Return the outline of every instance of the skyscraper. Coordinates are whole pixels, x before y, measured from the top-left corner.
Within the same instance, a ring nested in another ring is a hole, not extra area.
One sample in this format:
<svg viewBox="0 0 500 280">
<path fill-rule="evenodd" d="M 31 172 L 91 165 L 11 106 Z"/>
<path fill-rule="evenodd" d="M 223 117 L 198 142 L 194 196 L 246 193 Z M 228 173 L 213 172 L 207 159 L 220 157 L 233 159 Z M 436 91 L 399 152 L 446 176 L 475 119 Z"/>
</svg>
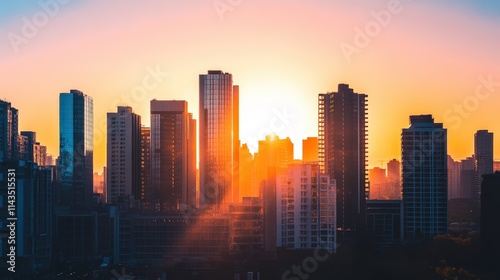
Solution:
<svg viewBox="0 0 500 280">
<path fill-rule="evenodd" d="M 135 201 L 140 199 L 140 161 L 141 121 L 141 117 L 133 112 L 131 107 L 117 106 L 117 113 L 107 113 L 107 189 L 107 198 L 109 203 L 116 203 L 124 200 L 128 201 L 131 195 Z"/>
<path fill-rule="evenodd" d="M 474 155 L 475 163 L 474 163 L 476 174 L 476 182 L 474 186 L 473 193 L 473 201 L 478 211 L 480 207 L 480 199 L 481 189 L 482 175 L 491 174 L 493 173 L 493 133 L 486 130 L 478 130 L 474 135 Z"/>
<path fill-rule="evenodd" d="M 319 147 L 319 158 L 321 171 L 329 174 L 331 178 L 336 180 L 337 203 L 337 227 L 341 232 L 338 238 L 343 238 L 345 233 L 363 229 L 366 221 L 366 200 L 369 194 L 367 167 L 367 95 L 355 93 L 347 84 L 338 84 L 338 91 L 319 95 L 318 143 Z"/>
<path fill-rule="evenodd" d="M 18 142 L 18 135 L 19 131 L 18 124 L 18 110 L 10 105 L 12 103 L 0 100 L 0 161 L 14 160 L 15 156 L 16 149 Z"/>
<path fill-rule="evenodd" d="M 186 101 L 169 101 L 151 100 L 151 175 L 152 207 L 155 212 L 159 212 L 180 210 L 182 204 L 187 205 L 189 201 L 188 197 L 196 187 L 195 171 L 189 170 L 196 167 L 195 165 L 192 148 L 191 143 L 196 141 L 196 136 L 191 134 L 194 130 L 190 129 L 190 125 L 195 125 L 192 119 L 192 115 L 188 113 L 188 105 Z"/>
<path fill-rule="evenodd" d="M 459 161 L 455 161 L 452 157 L 448 155 L 447 160 L 448 158 L 448 199 L 451 199 L 460 198 L 460 180 L 461 164 Z"/>
<path fill-rule="evenodd" d="M 410 241 L 423 240 L 432 238 L 435 234 L 447 234 L 447 199 L 447 130 L 443 128 L 443 124 L 434 122 L 432 115 L 410 116 L 410 127 L 402 130 L 402 180 L 404 224 L 404 239 Z"/>
<path fill-rule="evenodd" d="M 218 70 L 199 75 L 199 103 L 200 109 L 199 113 L 200 123 L 199 127 L 200 157 L 200 203 L 206 205 L 211 205 L 218 209 L 223 205 L 233 202 L 237 202 L 239 190 L 235 180 L 235 172 L 238 172 L 238 163 L 239 159 L 236 153 L 235 144 L 239 150 L 238 127 L 239 127 L 238 110 L 238 98 L 239 88 L 233 85 L 232 75 Z"/>
<path fill-rule="evenodd" d="M 60 157 L 58 166 L 59 172 L 59 204 L 67 206 L 76 209 L 91 209 L 93 188 L 93 99 L 89 96 L 78 90 L 73 89 L 68 93 L 61 93 L 59 98 L 60 144 Z"/>
</svg>

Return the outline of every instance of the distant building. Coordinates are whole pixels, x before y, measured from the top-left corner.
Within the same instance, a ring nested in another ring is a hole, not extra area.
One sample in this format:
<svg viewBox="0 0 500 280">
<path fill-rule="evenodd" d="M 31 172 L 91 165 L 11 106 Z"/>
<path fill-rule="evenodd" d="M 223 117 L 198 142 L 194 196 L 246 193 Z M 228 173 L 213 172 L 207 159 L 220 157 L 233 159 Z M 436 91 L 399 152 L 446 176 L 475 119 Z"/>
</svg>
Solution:
<svg viewBox="0 0 500 280">
<path fill-rule="evenodd" d="M 302 140 L 302 160 L 305 162 L 318 162 L 319 158 L 318 153 L 318 138 L 316 137 L 307 137 L 307 139 Z"/>
<path fill-rule="evenodd" d="M 265 140 L 259 140 L 258 145 L 258 152 L 255 157 L 256 165 L 256 172 L 257 182 L 260 183 L 268 178 L 268 171 L 270 167 L 277 168 L 278 172 L 281 170 L 286 169 L 288 165 L 294 160 L 294 146 L 290 138 L 281 139 L 276 135 L 267 135 Z"/>
<path fill-rule="evenodd" d="M 459 161 L 455 161 L 449 154 L 447 159 L 448 161 L 448 199 L 453 199 L 460 198 L 460 180 L 461 168 L 461 164 Z"/>
<path fill-rule="evenodd" d="M 121 106 L 117 106 L 117 112 L 107 112 L 107 172 L 107 198 L 109 203 L 119 203 L 123 201 L 130 201 L 139 200 L 141 195 L 140 190 L 140 141 L 141 117 L 133 112 L 131 107 Z"/>
<path fill-rule="evenodd" d="M 460 198 L 470 199 L 472 202 L 476 180 L 476 175 L 474 164 L 475 160 L 473 156 L 465 159 L 461 160 L 460 167 L 461 167 L 460 174 Z"/>
<path fill-rule="evenodd" d="M 257 181 L 255 177 L 255 162 L 253 156 L 250 151 L 247 144 L 243 144 L 240 148 L 239 155 L 239 169 L 240 177 L 239 175 L 240 184 L 239 182 L 240 190 L 240 197 L 259 197 L 259 192 L 257 184 Z"/>
<path fill-rule="evenodd" d="M 319 247 L 335 251 L 336 238 L 336 211 L 335 184 L 327 174 L 320 174 L 318 163 L 303 163 L 297 162 L 289 165 L 286 174 L 278 175 L 277 180 L 276 205 L 277 203 L 277 246 L 292 249 L 314 249 Z"/>
<path fill-rule="evenodd" d="M 408 241 L 419 241 L 431 238 L 438 234 L 447 234 L 448 218 L 447 203 L 448 199 L 447 190 L 447 130 L 443 128 L 443 124 L 434 122 L 432 115 L 410 116 L 410 127 L 402 130 L 402 178 L 404 234 L 404 239 Z"/>
<path fill-rule="evenodd" d="M 388 199 L 389 193 L 388 195 L 389 190 L 388 185 L 386 174 L 386 170 L 378 167 L 374 167 L 374 168 L 369 170 L 370 193 L 370 199 Z"/>
</svg>

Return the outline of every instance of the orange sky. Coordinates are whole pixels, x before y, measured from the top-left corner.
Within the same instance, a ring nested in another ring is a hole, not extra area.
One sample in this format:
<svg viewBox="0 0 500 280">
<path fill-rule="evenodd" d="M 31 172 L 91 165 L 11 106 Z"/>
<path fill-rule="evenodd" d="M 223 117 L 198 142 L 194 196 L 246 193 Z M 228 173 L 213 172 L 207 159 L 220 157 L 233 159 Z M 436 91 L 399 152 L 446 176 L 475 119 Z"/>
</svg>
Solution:
<svg viewBox="0 0 500 280">
<path fill-rule="evenodd" d="M 6 99 L 20 110 L 20 130 L 36 130 L 38 139 L 53 154 L 58 155 L 58 94 L 74 88 L 94 97 L 95 139 L 95 169 L 100 171 L 105 163 L 105 128 L 106 112 L 116 111 L 116 105 L 130 105 L 149 126 L 149 100 L 153 98 L 187 100 L 191 111 L 198 120 L 198 76 L 210 69 L 220 69 L 233 74 L 234 82 L 240 86 L 240 139 L 255 151 L 256 141 L 272 128 L 270 124 L 280 111 L 293 116 L 287 124 L 273 127 L 281 137 L 290 136 L 295 145 L 295 158 L 301 158 L 301 139 L 317 135 L 317 94 L 336 90 L 338 83 L 348 83 L 356 92 L 369 94 L 369 166 L 378 166 L 392 158 L 400 158 L 400 135 L 402 127 L 407 127 L 409 114 L 432 114 L 449 129 L 449 153 L 458 160 L 473 153 L 473 133 L 480 128 L 500 133 L 500 123 L 493 117 L 500 106 L 500 20 L 463 5 L 434 4 L 430 1 L 402 1 L 385 26 L 371 30 L 373 37 L 347 60 L 340 46 L 347 44 L 355 46 L 356 27 L 363 30 L 374 26 L 374 12 L 387 11 L 389 1 L 262 1 L 221 1 L 150 1 L 146 3 L 137 1 L 105 1 L 60 5 L 59 11 L 37 30 L 34 36 L 18 46 L 17 54 L 8 34 L 22 35 L 23 16 L 29 20 L 43 8 L 37 6 L 1 20 L 0 69 L 0 98 Z M 133 93 L 152 69 L 159 69 L 169 76 L 159 76 L 156 85 L 147 90 L 144 95 L 134 98 Z M 477 98 L 475 92 L 481 84 L 480 77 L 495 82 L 490 88 L 479 88 Z M 465 102 L 465 108 L 462 116 L 452 110 Z M 500 159 L 500 141 L 495 141 L 495 157 Z M 227 10 L 218 13 L 214 4 Z"/>
</svg>

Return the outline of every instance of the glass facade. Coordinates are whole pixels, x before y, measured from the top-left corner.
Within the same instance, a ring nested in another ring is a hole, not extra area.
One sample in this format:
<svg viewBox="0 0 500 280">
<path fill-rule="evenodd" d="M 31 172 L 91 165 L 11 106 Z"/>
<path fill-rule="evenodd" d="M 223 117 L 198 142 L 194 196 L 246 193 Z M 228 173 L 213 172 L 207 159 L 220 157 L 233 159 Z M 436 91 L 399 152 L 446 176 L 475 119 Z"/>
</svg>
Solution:
<svg viewBox="0 0 500 280">
<path fill-rule="evenodd" d="M 232 75 L 221 71 L 208 71 L 207 75 L 200 75 L 199 81 L 200 99 L 200 204 L 206 204 L 213 205 L 219 208 L 223 204 L 232 202 L 236 191 L 233 185 L 234 153 L 233 144 L 238 135 L 233 135 L 238 121 L 237 114 L 234 114 L 234 110 L 237 110 L 234 99 Z"/>
<path fill-rule="evenodd" d="M 60 93 L 60 159 L 58 164 L 60 180 L 60 187 L 59 200 L 61 204 L 78 209 L 87 209 L 91 207 L 93 187 L 93 102 L 92 98 L 77 90 L 71 90 L 70 93 Z"/>
</svg>

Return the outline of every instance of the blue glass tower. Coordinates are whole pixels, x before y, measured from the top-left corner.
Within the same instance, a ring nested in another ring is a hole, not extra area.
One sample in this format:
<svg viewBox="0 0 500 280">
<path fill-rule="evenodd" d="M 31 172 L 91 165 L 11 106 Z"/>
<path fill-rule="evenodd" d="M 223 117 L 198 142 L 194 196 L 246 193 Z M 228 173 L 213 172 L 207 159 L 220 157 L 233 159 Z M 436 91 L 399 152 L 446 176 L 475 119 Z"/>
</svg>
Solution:
<svg viewBox="0 0 500 280">
<path fill-rule="evenodd" d="M 60 156 L 58 164 L 59 172 L 59 204 L 63 206 L 68 206 L 73 209 L 90 209 L 92 204 L 93 182 L 93 101 L 91 97 L 77 90 L 71 90 L 70 93 L 60 93 Z"/>
</svg>

